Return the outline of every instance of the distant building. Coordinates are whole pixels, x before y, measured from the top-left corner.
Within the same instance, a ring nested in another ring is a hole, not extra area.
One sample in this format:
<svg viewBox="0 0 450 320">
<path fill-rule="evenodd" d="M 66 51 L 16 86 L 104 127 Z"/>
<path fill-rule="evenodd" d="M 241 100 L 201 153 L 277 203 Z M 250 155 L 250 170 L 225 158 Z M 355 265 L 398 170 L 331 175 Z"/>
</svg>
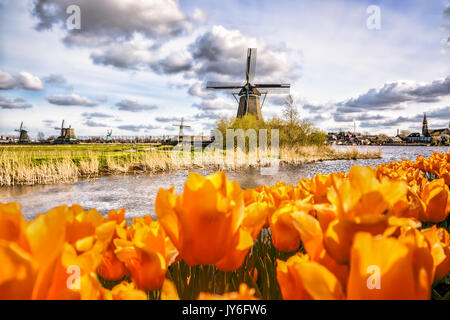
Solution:
<svg viewBox="0 0 450 320">
<path fill-rule="evenodd" d="M 417 132 L 416 133 L 412 133 L 408 135 L 405 139 L 406 142 L 409 143 L 430 143 L 431 141 L 431 137 L 429 136 L 424 136 Z"/>
<path fill-rule="evenodd" d="M 427 137 L 429 137 L 430 136 L 428 128 L 428 124 L 427 120 L 426 113 L 424 113 L 423 123 L 422 130 L 422 136 Z"/>
</svg>

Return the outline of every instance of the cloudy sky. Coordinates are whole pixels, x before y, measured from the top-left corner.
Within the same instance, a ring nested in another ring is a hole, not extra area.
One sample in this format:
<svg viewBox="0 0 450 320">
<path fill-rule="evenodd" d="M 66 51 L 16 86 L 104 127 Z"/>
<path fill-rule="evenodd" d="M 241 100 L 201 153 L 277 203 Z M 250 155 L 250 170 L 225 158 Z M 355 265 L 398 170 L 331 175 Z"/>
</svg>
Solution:
<svg viewBox="0 0 450 320">
<path fill-rule="evenodd" d="M 303 119 L 307 119 L 323 130 L 352 129 L 355 121 L 358 131 L 395 133 L 396 129 L 420 130 L 423 113 L 427 112 L 430 128 L 446 127 L 450 120 L 450 3 L 446 0 L 381 1 L 374 0 L 320 1 L 285 0 L 281 1 L 259 0 L 222 1 L 198 0 L 0 0 L 0 134 L 12 134 L 22 120 L 32 137 L 40 131 L 47 136 L 57 134 L 55 127 L 64 119 L 75 128 L 78 136 L 103 135 L 111 128 L 114 135 L 150 135 L 177 134 L 177 128 L 173 126 L 183 116 L 192 127 L 191 133 L 208 132 L 219 117 L 236 115 L 237 106 L 231 93 L 205 90 L 206 81 L 240 81 L 244 79 L 246 48 L 258 47 L 256 82 L 289 82 L 294 100 Z M 285 97 L 273 95 L 262 108 L 264 118 L 280 115 Z M 80 29 L 68 28 L 66 8 L 77 4 L 81 10 Z M 368 7 L 374 5 L 380 9 L 380 28 L 373 28 L 373 13 Z"/>
</svg>

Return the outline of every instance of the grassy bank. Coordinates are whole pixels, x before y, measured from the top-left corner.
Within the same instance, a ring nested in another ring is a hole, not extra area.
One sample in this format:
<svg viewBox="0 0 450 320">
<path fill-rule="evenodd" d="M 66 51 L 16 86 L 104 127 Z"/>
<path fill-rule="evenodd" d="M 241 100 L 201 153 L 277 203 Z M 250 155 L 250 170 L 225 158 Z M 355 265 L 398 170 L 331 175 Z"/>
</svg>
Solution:
<svg viewBox="0 0 450 320">
<path fill-rule="evenodd" d="M 129 145 L 125 144 L 81 144 L 79 145 L 35 146 L 0 146 L 0 186 L 48 184 L 72 182 L 82 177 L 95 177 L 103 175 L 117 174 L 160 173 L 186 169 L 218 169 L 222 168 L 229 169 L 243 169 L 249 166 L 248 162 L 242 160 L 250 155 L 237 155 L 234 165 L 226 167 L 215 158 L 207 154 L 199 161 L 193 161 L 186 163 L 180 163 L 173 160 L 171 152 L 156 149 L 154 145 L 146 144 Z M 327 160 L 373 158 L 381 157 L 381 151 L 377 150 L 360 152 L 357 148 L 341 150 L 326 146 L 298 146 L 296 147 L 281 147 L 280 152 L 280 165 L 298 165 L 310 162 Z M 266 165 L 264 163 L 258 162 L 252 166 Z"/>
</svg>

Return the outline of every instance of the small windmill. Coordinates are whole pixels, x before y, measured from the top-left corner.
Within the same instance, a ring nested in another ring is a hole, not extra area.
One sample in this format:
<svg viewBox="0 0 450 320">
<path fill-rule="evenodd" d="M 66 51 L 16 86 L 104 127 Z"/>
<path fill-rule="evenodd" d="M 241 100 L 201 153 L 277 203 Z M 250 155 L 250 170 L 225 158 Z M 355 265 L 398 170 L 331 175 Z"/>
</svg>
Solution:
<svg viewBox="0 0 450 320">
<path fill-rule="evenodd" d="M 62 120 L 61 128 L 55 127 L 55 130 L 60 130 L 60 135 L 56 140 L 57 143 L 67 143 L 65 142 L 71 143 L 75 143 L 77 139 L 76 138 L 74 130 L 69 124 L 69 127 L 68 128 L 64 127 L 65 120 Z"/>
<path fill-rule="evenodd" d="M 183 141 L 184 132 L 183 131 L 184 128 L 191 128 L 191 126 L 184 125 L 184 119 L 182 116 L 180 124 L 173 124 L 173 126 L 175 126 L 179 127 L 179 131 L 178 140 L 179 143 Z"/>
<path fill-rule="evenodd" d="M 112 143 L 112 130 L 108 130 L 107 133 L 106 139 L 106 143 Z"/>
<path fill-rule="evenodd" d="M 27 130 L 23 129 L 23 123 L 22 121 L 19 129 L 15 129 L 16 132 L 19 132 L 19 138 L 18 142 L 21 143 L 29 143 L 30 141 L 30 139 L 28 135 Z"/>
<path fill-rule="evenodd" d="M 234 92 L 233 95 L 239 104 L 237 115 L 237 117 L 242 117 L 249 113 L 254 114 L 256 118 L 262 120 L 261 108 L 265 101 L 267 94 L 290 94 L 290 84 L 282 83 L 277 84 L 275 83 L 253 84 L 256 70 L 256 58 L 257 48 L 249 48 L 247 54 L 245 80 L 245 84 L 234 82 L 214 82 L 208 81 L 206 88 L 209 89 L 217 89 L 215 90 L 226 89 L 233 90 L 240 89 L 239 93 L 237 94 L 240 98 L 238 102 Z M 261 105 L 259 97 L 264 93 L 264 99 L 262 105 Z"/>
</svg>

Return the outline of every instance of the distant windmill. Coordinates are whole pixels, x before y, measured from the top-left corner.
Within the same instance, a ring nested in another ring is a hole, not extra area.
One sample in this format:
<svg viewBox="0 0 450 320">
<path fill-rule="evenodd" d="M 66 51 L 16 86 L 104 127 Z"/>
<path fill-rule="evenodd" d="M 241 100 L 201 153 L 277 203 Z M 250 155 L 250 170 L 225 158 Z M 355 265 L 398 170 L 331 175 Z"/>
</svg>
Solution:
<svg viewBox="0 0 450 320">
<path fill-rule="evenodd" d="M 290 94 L 290 84 L 253 84 L 256 68 L 256 56 L 257 48 L 249 48 L 247 52 L 246 69 L 246 82 L 243 86 L 241 83 L 221 82 L 214 82 L 208 81 L 206 88 L 209 89 L 228 89 L 233 90 L 240 89 L 238 95 L 240 98 L 238 102 L 239 104 L 237 115 L 237 117 L 241 117 L 249 113 L 254 114 L 258 120 L 262 118 L 260 99 L 261 94 L 264 94 L 263 106 L 266 98 L 267 94 Z M 237 99 L 234 92 L 233 95 Z"/>
<path fill-rule="evenodd" d="M 27 130 L 23 129 L 23 123 L 22 121 L 19 129 L 15 129 L 16 132 L 19 132 L 19 143 L 29 143 L 30 141 L 30 139 L 27 133 Z"/>
<path fill-rule="evenodd" d="M 60 136 L 56 139 L 56 143 L 75 143 L 77 139 L 76 138 L 74 130 L 69 124 L 69 127 L 68 128 L 64 127 L 65 120 L 62 120 L 61 128 L 55 127 L 55 130 L 60 130 Z"/>
<path fill-rule="evenodd" d="M 108 143 L 112 143 L 112 130 L 108 130 L 107 132 L 106 141 Z"/>
<path fill-rule="evenodd" d="M 175 126 L 179 127 L 179 129 L 178 142 L 182 142 L 183 140 L 184 133 L 183 130 L 185 128 L 191 128 L 190 126 L 184 125 L 184 119 L 182 116 L 181 121 L 181 123 L 179 124 L 173 124 L 173 126 Z"/>
</svg>

